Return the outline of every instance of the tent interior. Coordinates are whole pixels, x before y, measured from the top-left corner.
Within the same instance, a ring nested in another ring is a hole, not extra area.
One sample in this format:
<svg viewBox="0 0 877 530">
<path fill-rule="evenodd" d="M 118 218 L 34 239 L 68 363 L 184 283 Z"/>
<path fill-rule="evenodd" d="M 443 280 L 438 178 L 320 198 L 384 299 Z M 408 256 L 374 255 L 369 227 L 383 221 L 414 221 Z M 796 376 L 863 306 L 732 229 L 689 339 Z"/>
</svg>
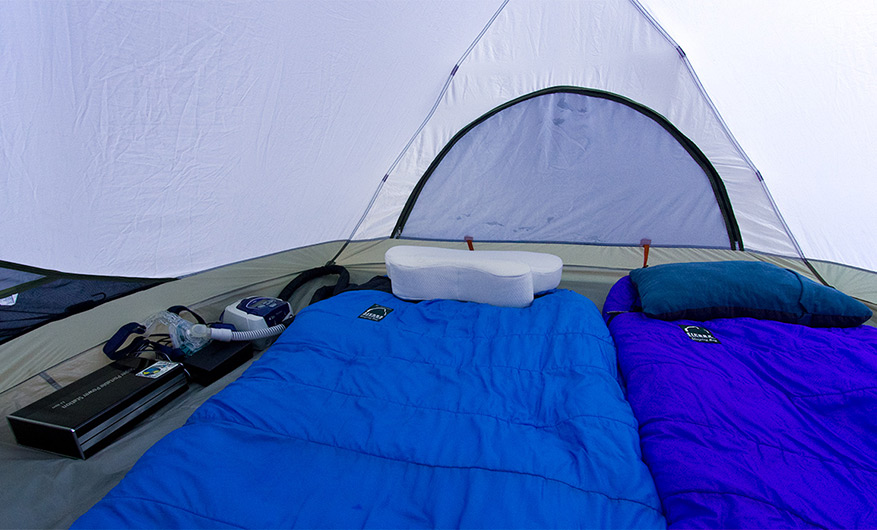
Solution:
<svg viewBox="0 0 877 530">
<path fill-rule="evenodd" d="M 110 362 L 101 349 L 119 327 L 181 304 L 214 321 L 228 304 L 247 296 L 275 296 L 301 272 L 330 263 L 346 266 L 356 284 L 386 273 L 384 253 L 397 244 L 465 249 L 469 238 L 477 250 L 528 250 L 563 258 L 562 287 L 586 296 L 600 309 L 615 282 L 643 264 L 742 261 L 775 263 L 877 308 L 877 256 L 873 238 L 875 182 L 867 177 L 877 162 L 873 138 L 877 8 L 871 3 L 730 2 L 714 3 L 646 0 L 363 1 L 143 2 L 9 2 L 0 4 L 0 72 L 0 156 L 4 243 L 0 272 L 0 410 L 5 416 Z M 0 427 L 0 473 L 17 486 L 1 488 L 0 527 L 67 527 L 110 490 L 150 446 L 183 423 L 198 406 L 244 372 L 249 362 L 210 386 L 194 387 L 88 460 L 66 459 L 17 445 L 8 424 Z M 327 279 L 310 283 L 290 301 L 297 313 Z"/>
</svg>

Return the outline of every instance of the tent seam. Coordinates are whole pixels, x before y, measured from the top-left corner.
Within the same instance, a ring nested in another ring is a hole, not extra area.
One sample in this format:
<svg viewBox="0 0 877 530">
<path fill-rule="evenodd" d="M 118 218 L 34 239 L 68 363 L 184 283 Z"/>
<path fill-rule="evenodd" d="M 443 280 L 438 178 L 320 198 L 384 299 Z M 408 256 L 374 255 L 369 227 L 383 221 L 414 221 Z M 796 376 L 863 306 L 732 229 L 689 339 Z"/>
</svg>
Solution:
<svg viewBox="0 0 877 530">
<path fill-rule="evenodd" d="M 333 264 L 346 248 L 348 243 L 353 240 L 360 227 L 368 215 L 390 175 L 411 147 L 416 139 L 422 132 L 434 115 L 448 90 L 460 66 L 487 32 L 504 9 L 510 0 L 503 0 L 502 3 L 459 59 L 455 63 L 433 105 L 420 125 L 403 148 L 384 175 L 378 185 L 362 215 L 355 225 L 344 245 L 328 263 Z"/>
<path fill-rule="evenodd" d="M 754 174 L 767 198 L 775 215 L 780 222 L 786 235 L 794 247 L 799 256 L 823 284 L 829 285 L 809 263 L 801 247 L 778 208 L 761 173 L 735 137 L 714 102 L 705 89 L 693 66 L 682 48 L 657 21 L 638 0 L 628 0 L 665 39 L 676 49 L 692 80 L 695 84 L 700 94 L 718 121 L 724 134 L 732 144 Z"/>
</svg>

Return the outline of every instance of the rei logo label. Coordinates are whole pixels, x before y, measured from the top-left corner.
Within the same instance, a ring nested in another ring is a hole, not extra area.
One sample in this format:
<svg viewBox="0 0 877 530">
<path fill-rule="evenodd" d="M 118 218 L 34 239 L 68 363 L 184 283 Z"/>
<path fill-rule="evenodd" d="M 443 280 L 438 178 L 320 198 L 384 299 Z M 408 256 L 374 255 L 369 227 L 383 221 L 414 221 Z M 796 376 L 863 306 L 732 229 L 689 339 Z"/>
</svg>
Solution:
<svg viewBox="0 0 877 530">
<path fill-rule="evenodd" d="M 361 314 L 358 318 L 374 321 L 380 321 L 391 313 L 394 309 L 374 304 Z"/>
<path fill-rule="evenodd" d="M 710 330 L 702 327 L 689 325 L 680 325 L 680 326 L 690 339 L 697 342 L 720 344 L 720 341 L 714 336 Z"/>
</svg>

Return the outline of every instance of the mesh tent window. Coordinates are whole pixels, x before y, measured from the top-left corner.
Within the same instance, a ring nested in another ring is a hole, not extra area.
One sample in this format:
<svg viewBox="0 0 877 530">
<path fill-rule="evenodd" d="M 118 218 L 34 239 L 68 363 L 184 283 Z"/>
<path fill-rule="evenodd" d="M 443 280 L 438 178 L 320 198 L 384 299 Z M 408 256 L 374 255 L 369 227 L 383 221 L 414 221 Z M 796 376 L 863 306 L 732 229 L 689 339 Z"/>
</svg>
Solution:
<svg viewBox="0 0 877 530">
<path fill-rule="evenodd" d="M 665 118 L 638 103 L 608 92 L 572 87 L 557 87 L 526 95 L 490 111 L 458 133 L 441 152 L 417 184 L 396 225 L 394 236 L 416 239 L 459 240 L 469 237 L 482 241 L 582 243 L 609 245 L 636 245 L 649 238 L 655 246 L 743 249 L 742 241 L 723 182 L 704 154 Z"/>
<path fill-rule="evenodd" d="M 45 324 L 89 309 L 108 301 L 163 283 L 167 279 L 144 279 L 79 275 L 56 272 L 4 262 L 0 262 L 0 344 L 24 334 Z"/>
</svg>

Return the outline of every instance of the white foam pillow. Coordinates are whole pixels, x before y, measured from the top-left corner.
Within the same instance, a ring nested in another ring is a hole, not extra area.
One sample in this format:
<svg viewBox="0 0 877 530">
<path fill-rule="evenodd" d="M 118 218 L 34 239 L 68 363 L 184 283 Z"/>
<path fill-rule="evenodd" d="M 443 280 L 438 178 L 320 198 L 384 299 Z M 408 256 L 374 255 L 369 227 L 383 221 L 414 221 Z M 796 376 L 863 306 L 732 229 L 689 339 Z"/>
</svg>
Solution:
<svg viewBox="0 0 877 530">
<path fill-rule="evenodd" d="M 561 280 L 563 263 L 560 257 L 552 254 L 523 251 L 468 251 L 482 257 L 508 261 L 517 261 L 525 263 L 530 267 L 533 278 L 533 288 L 535 294 L 556 288 Z"/>
<path fill-rule="evenodd" d="M 559 257 L 547 254 L 519 251 L 474 251 L 402 245 L 391 248 L 385 253 L 385 260 L 394 295 L 407 300 L 449 299 L 512 307 L 527 307 L 532 301 L 535 293 L 555 288 L 559 284 L 562 268 L 562 262 Z"/>
</svg>

